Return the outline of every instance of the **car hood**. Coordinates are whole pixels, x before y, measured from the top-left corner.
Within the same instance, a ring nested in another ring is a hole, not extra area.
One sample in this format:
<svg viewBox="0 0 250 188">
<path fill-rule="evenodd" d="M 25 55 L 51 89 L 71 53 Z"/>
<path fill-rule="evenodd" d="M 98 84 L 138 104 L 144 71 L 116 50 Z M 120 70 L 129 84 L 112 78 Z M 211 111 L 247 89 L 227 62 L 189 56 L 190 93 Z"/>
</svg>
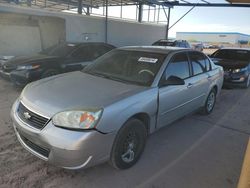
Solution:
<svg viewBox="0 0 250 188">
<path fill-rule="evenodd" d="M 56 60 L 60 58 L 55 56 L 51 56 L 40 54 L 35 54 L 37 55 L 27 56 L 18 56 L 11 59 L 4 64 L 5 66 L 10 67 L 15 67 L 19 65 L 31 64 L 36 63 L 41 63 L 47 61 Z"/>
<path fill-rule="evenodd" d="M 20 99 L 23 103 L 25 105 L 38 113 L 45 115 L 43 116 L 51 117 L 55 114 L 62 111 L 75 109 L 79 110 L 90 109 L 100 109 L 112 104 L 122 99 L 130 96 L 147 89 L 147 87 L 145 87 L 127 84 L 91 75 L 78 71 L 59 75 L 40 80 L 32 83 L 27 86 L 23 91 L 21 95 Z"/>
<path fill-rule="evenodd" d="M 221 66 L 226 70 L 231 69 L 237 69 L 244 68 L 248 66 L 249 62 L 245 61 L 238 61 L 226 59 L 215 58 L 211 58 L 214 63 Z"/>
</svg>

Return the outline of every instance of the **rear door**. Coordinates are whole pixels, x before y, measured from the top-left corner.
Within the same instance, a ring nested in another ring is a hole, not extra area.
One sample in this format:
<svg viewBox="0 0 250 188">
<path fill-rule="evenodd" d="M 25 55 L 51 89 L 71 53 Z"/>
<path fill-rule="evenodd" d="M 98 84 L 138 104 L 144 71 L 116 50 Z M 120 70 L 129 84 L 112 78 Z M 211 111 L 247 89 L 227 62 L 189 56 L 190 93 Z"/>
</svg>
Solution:
<svg viewBox="0 0 250 188">
<path fill-rule="evenodd" d="M 196 109 L 202 106 L 203 105 L 207 95 L 209 89 L 210 83 L 209 81 L 210 77 L 209 72 L 211 68 L 208 60 L 206 56 L 200 52 L 193 51 L 188 53 L 192 69 L 192 76 L 189 80 L 189 82 L 188 86 L 191 91 L 192 89 L 193 97 L 191 104 L 192 109 Z"/>
</svg>

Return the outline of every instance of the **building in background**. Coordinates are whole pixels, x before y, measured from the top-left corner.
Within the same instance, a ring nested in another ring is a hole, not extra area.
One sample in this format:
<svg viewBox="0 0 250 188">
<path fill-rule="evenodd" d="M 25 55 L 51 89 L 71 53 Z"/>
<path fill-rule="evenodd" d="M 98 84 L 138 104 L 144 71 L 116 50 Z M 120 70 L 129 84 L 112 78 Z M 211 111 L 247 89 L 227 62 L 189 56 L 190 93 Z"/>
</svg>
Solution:
<svg viewBox="0 0 250 188">
<path fill-rule="evenodd" d="M 191 42 L 195 42 L 212 43 L 219 43 L 238 44 L 245 44 L 249 43 L 250 39 L 250 35 L 246 34 L 239 33 L 235 32 L 177 32 L 176 35 L 176 39 L 183 40 L 187 40 Z"/>
</svg>

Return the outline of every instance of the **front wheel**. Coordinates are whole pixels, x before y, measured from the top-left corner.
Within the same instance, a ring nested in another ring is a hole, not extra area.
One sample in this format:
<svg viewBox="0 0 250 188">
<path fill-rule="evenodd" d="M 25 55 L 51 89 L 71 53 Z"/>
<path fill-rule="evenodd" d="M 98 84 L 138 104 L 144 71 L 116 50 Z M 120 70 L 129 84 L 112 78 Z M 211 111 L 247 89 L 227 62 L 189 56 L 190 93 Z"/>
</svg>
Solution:
<svg viewBox="0 0 250 188">
<path fill-rule="evenodd" d="M 215 105 L 216 99 L 216 90 L 214 89 L 212 89 L 209 94 L 206 100 L 206 102 L 204 106 L 202 108 L 201 113 L 205 115 L 206 115 L 210 114 L 213 110 Z"/>
<path fill-rule="evenodd" d="M 132 119 L 128 121 L 125 124 L 119 131 L 114 142 L 113 147 L 111 153 L 110 162 L 112 166 L 118 169 L 126 169 L 131 167 L 137 162 L 141 155 L 144 149 L 145 144 L 147 135 L 147 131 L 145 125 L 140 120 L 136 119 Z"/>
</svg>

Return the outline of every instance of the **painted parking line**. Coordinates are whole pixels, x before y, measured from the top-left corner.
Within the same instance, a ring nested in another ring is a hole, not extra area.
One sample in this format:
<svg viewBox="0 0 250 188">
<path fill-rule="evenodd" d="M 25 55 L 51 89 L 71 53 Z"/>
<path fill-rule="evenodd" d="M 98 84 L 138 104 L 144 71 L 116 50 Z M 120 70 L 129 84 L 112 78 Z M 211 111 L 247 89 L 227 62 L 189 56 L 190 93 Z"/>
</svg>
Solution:
<svg viewBox="0 0 250 188">
<path fill-rule="evenodd" d="M 238 186 L 237 188 L 250 188 L 250 138 L 248 144 L 246 151 L 244 159 L 242 168 L 240 177 L 239 181 Z"/>
</svg>

